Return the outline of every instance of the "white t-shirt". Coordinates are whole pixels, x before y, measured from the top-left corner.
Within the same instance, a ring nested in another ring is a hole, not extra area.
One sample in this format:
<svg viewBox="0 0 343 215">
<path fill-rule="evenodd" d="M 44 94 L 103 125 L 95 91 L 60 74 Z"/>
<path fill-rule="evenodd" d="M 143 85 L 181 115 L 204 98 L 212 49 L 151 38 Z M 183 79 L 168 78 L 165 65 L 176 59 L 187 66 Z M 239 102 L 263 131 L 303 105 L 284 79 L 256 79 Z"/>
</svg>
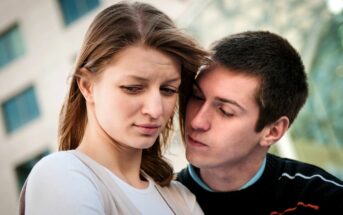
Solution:
<svg viewBox="0 0 343 215">
<path fill-rule="evenodd" d="M 49 155 L 40 160 L 33 168 L 28 178 L 25 197 L 26 201 L 25 207 L 26 215 L 94 215 L 105 215 L 104 208 L 104 204 L 100 190 L 90 169 L 86 166 L 76 157 L 67 150 L 62 152 L 56 152 Z M 134 205 L 144 214 L 170 214 L 171 212 L 168 206 L 161 197 L 155 187 L 153 181 L 149 181 L 149 187 L 142 190 L 136 189 L 130 186 L 112 174 L 112 177 L 128 196 Z M 185 199 L 194 199 L 194 196 L 190 194 L 189 190 L 180 183 L 175 181 L 171 181 L 177 188 L 181 190 Z M 199 205 L 190 205 L 195 211 L 200 211 Z"/>
<path fill-rule="evenodd" d="M 149 182 L 149 186 L 144 189 L 138 189 L 128 184 L 122 180 L 110 171 L 105 168 L 119 187 L 121 188 L 124 193 L 137 209 L 144 215 L 173 215 L 173 213 L 167 204 L 159 193 L 155 186 L 155 182 L 148 177 Z"/>
</svg>

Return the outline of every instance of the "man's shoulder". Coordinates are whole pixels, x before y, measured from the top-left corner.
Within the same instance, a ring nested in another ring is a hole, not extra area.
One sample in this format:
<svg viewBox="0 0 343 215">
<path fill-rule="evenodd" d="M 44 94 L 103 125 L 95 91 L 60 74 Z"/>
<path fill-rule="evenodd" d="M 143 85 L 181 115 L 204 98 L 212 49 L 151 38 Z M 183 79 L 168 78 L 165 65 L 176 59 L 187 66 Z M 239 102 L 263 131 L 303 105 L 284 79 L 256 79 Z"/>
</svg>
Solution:
<svg viewBox="0 0 343 215">
<path fill-rule="evenodd" d="M 269 168 L 275 168 L 276 166 L 280 167 L 280 171 L 278 175 L 278 181 L 282 181 L 286 180 L 287 181 L 299 182 L 307 184 L 311 183 L 312 184 L 317 184 L 325 185 L 329 187 L 343 188 L 343 181 L 338 178 L 332 174 L 320 167 L 316 165 L 298 160 L 293 159 L 289 158 L 285 158 L 274 155 L 268 154 L 268 162 Z"/>
<path fill-rule="evenodd" d="M 267 172 L 274 172 L 270 174 L 266 174 L 265 176 L 274 175 L 276 179 L 275 184 L 272 188 L 278 202 L 289 202 L 290 199 L 300 202 L 305 202 L 319 208 L 322 214 L 332 214 L 331 211 L 339 211 L 342 209 L 343 191 L 343 184 L 342 180 L 318 166 L 313 164 L 293 159 L 280 157 L 273 155 L 267 155 Z"/>
<path fill-rule="evenodd" d="M 182 169 L 176 174 L 176 181 L 178 181 L 182 183 L 183 184 L 187 184 L 187 181 L 188 183 L 190 179 L 191 181 L 190 175 L 188 171 L 187 167 L 186 167 Z"/>
</svg>

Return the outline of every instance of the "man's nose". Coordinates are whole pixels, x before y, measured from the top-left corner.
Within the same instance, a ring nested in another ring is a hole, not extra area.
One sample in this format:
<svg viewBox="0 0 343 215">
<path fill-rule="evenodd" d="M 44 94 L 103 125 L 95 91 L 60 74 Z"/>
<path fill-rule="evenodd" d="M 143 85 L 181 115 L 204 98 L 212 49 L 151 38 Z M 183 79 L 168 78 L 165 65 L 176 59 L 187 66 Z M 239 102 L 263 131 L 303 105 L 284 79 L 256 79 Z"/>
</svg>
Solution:
<svg viewBox="0 0 343 215">
<path fill-rule="evenodd" d="M 197 130 L 206 131 L 210 129 L 210 125 L 211 125 L 210 121 L 212 117 L 210 111 L 210 107 L 207 103 L 203 103 L 198 110 L 191 121 L 191 125 L 194 130 Z"/>
</svg>

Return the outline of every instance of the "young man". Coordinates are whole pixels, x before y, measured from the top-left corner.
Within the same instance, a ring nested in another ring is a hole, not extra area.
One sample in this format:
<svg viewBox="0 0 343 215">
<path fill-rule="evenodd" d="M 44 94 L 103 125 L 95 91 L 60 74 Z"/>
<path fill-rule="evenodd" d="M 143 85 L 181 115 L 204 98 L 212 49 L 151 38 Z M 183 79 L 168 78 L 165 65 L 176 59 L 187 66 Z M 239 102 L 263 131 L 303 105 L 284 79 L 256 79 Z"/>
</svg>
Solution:
<svg viewBox="0 0 343 215">
<path fill-rule="evenodd" d="M 233 210 L 240 214 L 272 215 L 291 214 L 343 214 L 343 182 L 337 178 L 316 166 L 289 159 L 279 157 L 268 153 L 269 148 L 283 136 L 296 117 L 299 111 L 305 102 L 308 95 L 307 79 L 302 61 L 295 49 L 283 38 L 272 33 L 259 31 L 255 32 L 246 32 L 230 36 L 216 43 L 213 49 L 213 62 L 200 71 L 193 87 L 193 93 L 186 108 L 185 127 L 186 157 L 191 164 L 178 174 L 178 179 L 194 193 L 205 214 L 213 214 L 217 211 L 221 211 L 226 214 L 231 214 Z"/>
</svg>

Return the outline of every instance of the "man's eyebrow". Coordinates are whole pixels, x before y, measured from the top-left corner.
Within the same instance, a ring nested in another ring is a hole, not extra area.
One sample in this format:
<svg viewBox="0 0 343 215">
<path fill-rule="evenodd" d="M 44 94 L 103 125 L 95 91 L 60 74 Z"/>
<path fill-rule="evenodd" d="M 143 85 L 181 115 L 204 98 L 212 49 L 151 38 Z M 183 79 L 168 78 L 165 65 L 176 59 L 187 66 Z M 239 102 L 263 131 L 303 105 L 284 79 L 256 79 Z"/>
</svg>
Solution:
<svg viewBox="0 0 343 215">
<path fill-rule="evenodd" d="M 241 110 L 245 112 L 246 112 L 246 109 L 241 105 L 236 102 L 236 101 L 229 99 L 218 97 L 217 98 L 216 96 L 215 101 L 223 103 L 227 103 L 233 105 L 237 107 Z M 204 94 L 200 87 L 198 82 L 196 81 L 194 81 L 193 83 L 193 87 L 194 86 L 202 93 L 200 94 Z"/>
<path fill-rule="evenodd" d="M 246 109 L 238 103 L 236 101 L 229 99 L 218 97 L 216 97 L 215 100 L 220 102 L 223 103 L 227 103 L 233 105 L 237 107 L 241 110 L 245 112 L 246 112 Z M 193 86 L 195 86 L 197 89 L 198 90 L 202 93 L 200 94 L 203 94 L 203 92 L 199 85 L 197 81 L 194 81 Z"/>
<path fill-rule="evenodd" d="M 203 94 L 203 93 L 197 81 L 194 81 L 193 84 L 193 88 L 195 86 L 197 89 L 198 90 Z"/>
<path fill-rule="evenodd" d="M 216 97 L 216 100 L 222 103 L 227 103 L 233 105 L 237 107 L 241 110 L 245 112 L 246 111 L 245 108 L 244 108 L 238 103 L 237 102 L 230 99 L 223 98 L 219 97 Z"/>
</svg>

